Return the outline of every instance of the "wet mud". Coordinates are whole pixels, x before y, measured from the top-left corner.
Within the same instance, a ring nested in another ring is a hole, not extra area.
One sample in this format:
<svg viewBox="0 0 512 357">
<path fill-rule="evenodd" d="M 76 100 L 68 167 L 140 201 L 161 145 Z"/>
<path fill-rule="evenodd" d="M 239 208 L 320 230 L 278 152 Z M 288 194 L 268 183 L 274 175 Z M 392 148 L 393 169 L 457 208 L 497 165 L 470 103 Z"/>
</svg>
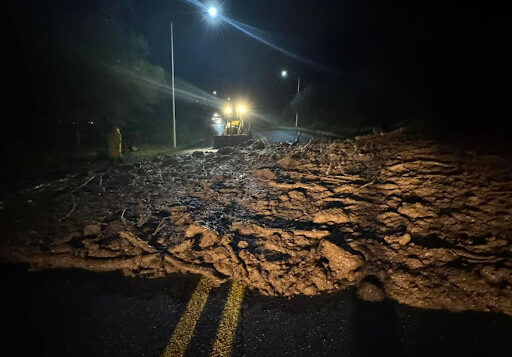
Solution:
<svg viewBox="0 0 512 357">
<path fill-rule="evenodd" d="M 232 278 L 266 295 L 275 296 L 314 295 L 338 290 L 354 285 L 360 298 L 370 301 L 379 301 L 387 297 L 412 306 L 435 309 L 494 311 L 512 315 L 512 158 L 505 154 L 484 154 L 453 147 L 429 140 L 414 138 L 401 130 L 382 135 L 377 134 L 339 141 L 249 146 L 213 153 L 157 157 L 151 160 L 70 175 L 8 196 L 2 202 L 0 213 L 4 230 L 1 253 L 3 260 L 28 264 L 30 269 L 79 268 L 94 271 L 121 271 L 124 275 L 154 278 L 177 272 L 188 272 L 209 277 L 219 285 Z"/>
</svg>

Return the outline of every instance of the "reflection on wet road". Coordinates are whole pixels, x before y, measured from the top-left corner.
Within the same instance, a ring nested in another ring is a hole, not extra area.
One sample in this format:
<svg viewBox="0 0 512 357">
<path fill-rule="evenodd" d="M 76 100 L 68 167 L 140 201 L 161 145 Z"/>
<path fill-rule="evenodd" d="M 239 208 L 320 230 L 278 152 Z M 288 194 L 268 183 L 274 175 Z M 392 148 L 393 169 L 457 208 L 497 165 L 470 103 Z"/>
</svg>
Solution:
<svg viewBox="0 0 512 357">
<path fill-rule="evenodd" d="M 275 129 L 271 130 L 263 130 L 255 132 L 255 138 L 264 138 L 270 142 L 274 143 L 283 142 L 293 142 L 297 139 L 298 131 L 295 129 Z M 299 139 L 300 143 L 307 142 L 313 138 L 313 135 L 302 131 Z"/>
</svg>

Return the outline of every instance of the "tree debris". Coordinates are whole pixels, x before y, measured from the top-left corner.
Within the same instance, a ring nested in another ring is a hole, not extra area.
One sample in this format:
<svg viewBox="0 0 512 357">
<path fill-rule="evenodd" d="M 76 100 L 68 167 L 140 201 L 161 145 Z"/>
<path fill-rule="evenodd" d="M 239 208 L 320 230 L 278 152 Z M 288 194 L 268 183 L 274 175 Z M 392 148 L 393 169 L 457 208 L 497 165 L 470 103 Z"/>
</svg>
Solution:
<svg viewBox="0 0 512 357">
<path fill-rule="evenodd" d="M 286 144 L 264 145 L 264 149 L 255 150 L 249 146 L 225 149 L 216 154 L 185 156 L 164 156 L 102 170 L 84 183 L 78 176 L 68 178 L 66 191 L 57 183 L 43 184 L 3 200 L 1 214 L 4 232 L 1 255 L 4 260 L 27 263 L 32 269 L 61 268 L 79 268 L 97 271 L 118 270 L 129 276 L 159 277 L 173 272 L 188 272 L 208 276 L 219 284 L 229 279 L 237 280 L 264 294 L 285 296 L 321 294 L 354 285 L 362 299 L 376 301 L 386 297 L 417 307 L 502 312 L 512 316 L 512 158 L 504 154 L 498 160 L 472 155 L 432 141 L 408 137 L 404 131 L 358 137 L 342 141 L 312 142 L 291 146 Z M 101 186 L 103 195 L 94 194 Z"/>
</svg>

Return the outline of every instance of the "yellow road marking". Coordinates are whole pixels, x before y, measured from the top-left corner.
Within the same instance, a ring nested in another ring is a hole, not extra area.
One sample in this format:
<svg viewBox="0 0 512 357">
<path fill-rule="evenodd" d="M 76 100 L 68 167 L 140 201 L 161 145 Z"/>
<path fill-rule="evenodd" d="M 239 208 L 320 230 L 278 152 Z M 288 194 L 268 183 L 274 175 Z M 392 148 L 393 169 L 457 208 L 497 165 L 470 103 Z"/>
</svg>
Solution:
<svg viewBox="0 0 512 357">
<path fill-rule="evenodd" d="M 237 327 L 240 309 L 243 298 L 244 291 L 244 287 L 241 283 L 233 282 L 226 303 L 218 330 L 216 339 L 212 347 L 210 357 L 229 357 L 231 354 L 232 345 Z"/>
<path fill-rule="evenodd" d="M 208 297 L 209 293 L 213 286 L 213 284 L 209 279 L 202 277 L 191 297 L 185 311 L 179 321 L 168 344 L 163 352 L 162 357 L 181 357 L 185 352 L 194 331 L 197 322 L 203 310 Z"/>
</svg>

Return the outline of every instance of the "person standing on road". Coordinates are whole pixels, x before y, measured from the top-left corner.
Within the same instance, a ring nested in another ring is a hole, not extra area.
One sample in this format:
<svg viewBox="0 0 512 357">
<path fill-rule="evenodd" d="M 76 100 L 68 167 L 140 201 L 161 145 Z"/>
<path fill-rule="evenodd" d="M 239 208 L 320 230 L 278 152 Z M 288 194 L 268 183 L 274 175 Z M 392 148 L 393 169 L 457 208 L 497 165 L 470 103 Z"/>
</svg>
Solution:
<svg viewBox="0 0 512 357">
<path fill-rule="evenodd" d="M 117 126 L 108 136 L 108 145 L 109 157 L 116 160 L 122 160 L 122 136 L 119 128 Z"/>
</svg>

